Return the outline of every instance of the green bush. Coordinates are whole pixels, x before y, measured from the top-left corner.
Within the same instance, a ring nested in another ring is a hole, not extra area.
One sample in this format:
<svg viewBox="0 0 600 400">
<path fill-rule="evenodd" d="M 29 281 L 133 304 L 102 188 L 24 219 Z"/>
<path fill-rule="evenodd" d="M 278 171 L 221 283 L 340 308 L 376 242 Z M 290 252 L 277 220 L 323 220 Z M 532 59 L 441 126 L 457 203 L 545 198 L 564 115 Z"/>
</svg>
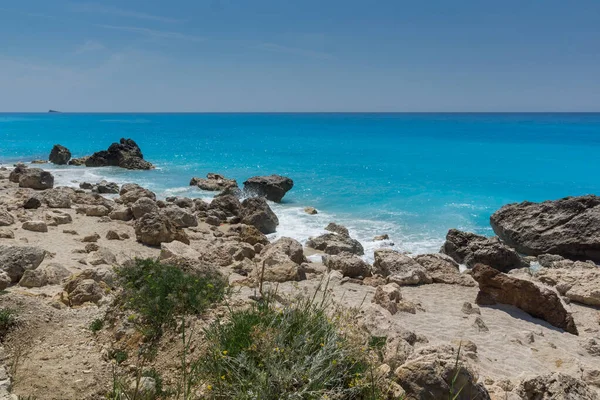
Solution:
<svg viewBox="0 0 600 400">
<path fill-rule="evenodd" d="M 198 361 L 195 372 L 204 386 L 207 397 L 215 399 L 259 399 L 263 400 L 294 399 L 378 399 L 372 376 L 372 370 L 367 351 L 368 345 L 366 341 L 359 343 L 350 334 L 355 327 L 349 326 L 342 327 L 341 321 L 329 319 L 323 307 L 306 300 L 298 302 L 279 311 L 273 308 L 268 302 L 260 303 L 246 310 L 232 311 L 227 323 L 216 322 L 206 330 L 206 338 L 209 344 L 209 351 Z"/>
<path fill-rule="evenodd" d="M 134 265 L 119 267 L 116 271 L 124 287 L 123 297 L 126 307 L 136 312 L 139 318 L 131 318 L 148 338 L 158 338 L 161 334 L 165 325 L 174 325 L 176 315 L 199 314 L 212 304 L 223 298 L 226 282 L 219 273 L 210 273 L 196 274 L 184 271 L 178 267 L 164 264 L 151 259 L 136 259 Z"/>
<path fill-rule="evenodd" d="M 98 318 L 93 321 L 92 322 L 89 327 L 89 328 L 93 333 L 97 333 L 99 331 L 103 328 L 104 322 L 102 319 Z"/>
<path fill-rule="evenodd" d="M 17 321 L 16 319 L 17 311 L 13 309 L 9 308 L 0 308 L 0 341 L 3 340 L 5 336 L 11 328 L 15 326 Z"/>
</svg>

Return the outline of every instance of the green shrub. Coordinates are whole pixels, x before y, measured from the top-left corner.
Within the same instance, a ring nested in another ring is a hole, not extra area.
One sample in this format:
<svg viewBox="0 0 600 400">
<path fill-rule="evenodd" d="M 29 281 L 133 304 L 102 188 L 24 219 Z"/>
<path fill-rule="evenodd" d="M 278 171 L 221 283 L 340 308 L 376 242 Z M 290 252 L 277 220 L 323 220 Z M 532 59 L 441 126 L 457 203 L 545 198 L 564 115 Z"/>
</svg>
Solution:
<svg viewBox="0 0 600 400">
<path fill-rule="evenodd" d="M 128 353 L 125 351 L 118 349 L 114 350 L 111 350 L 110 354 L 109 352 L 109 357 L 117 362 L 117 364 L 120 364 L 125 361 L 128 357 Z"/>
<path fill-rule="evenodd" d="M 0 340 L 3 340 L 5 336 L 11 328 L 15 326 L 17 321 L 16 319 L 17 311 L 13 309 L 9 308 L 0 308 Z"/>
<path fill-rule="evenodd" d="M 134 265 L 117 268 L 116 271 L 124 287 L 124 297 L 125 306 L 135 311 L 140 318 L 132 318 L 132 320 L 148 338 L 156 338 L 161 335 L 164 326 L 174 324 L 176 315 L 199 314 L 212 304 L 223 298 L 226 282 L 220 274 L 216 273 L 195 274 L 183 271 L 179 267 L 161 264 L 160 262 L 150 259 L 136 259 Z"/>
<path fill-rule="evenodd" d="M 207 396 L 214 399 L 259 399 L 263 400 L 294 399 L 376 399 L 377 393 L 373 381 L 366 340 L 360 343 L 350 334 L 354 328 L 348 325 L 342 328 L 340 321 L 329 319 L 323 307 L 306 300 L 298 302 L 279 311 L 275 309 L 266 301 L 245 310 L 231 312 L 230 319 L 225 323 L 216 322 L 206 330 L 206 338 L 209 344 L 209 351 L 198 362 L 195 371 L 205 389 Z"/>
<path fill-rule="evenodd" d="M 99 331 L 103 328 L 104 323 L 103 319 L 97 318 L 90 324 L 89 328 L 93 333 L 97 333 Z"/>
</svg>

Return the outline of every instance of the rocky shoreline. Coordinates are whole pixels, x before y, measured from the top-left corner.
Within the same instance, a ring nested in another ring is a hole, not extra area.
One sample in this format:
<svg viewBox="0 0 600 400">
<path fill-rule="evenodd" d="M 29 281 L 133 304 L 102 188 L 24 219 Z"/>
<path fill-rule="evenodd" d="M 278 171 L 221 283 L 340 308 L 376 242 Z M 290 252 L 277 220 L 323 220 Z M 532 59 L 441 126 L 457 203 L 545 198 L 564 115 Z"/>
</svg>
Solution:
<svg viewBox="0 0 600 400">
<path fill-rule="evenodd" d="M 365 261 L 363 246 L 342 226 L 330 223 L 326 233 L 309 239 L 305 246 L 290 237 L 270 242 L 266 235 L 277 231 L 279 221 L 266 200 L 279 202 L 293 186 L 293 180 L 276 175 L 249 178 L 240 189 L 235 181 L 217 174 L 191 180 L 190 185 L 220 192 L 211 202 L 181 197 L 158 199 L 153 192 L 135 183 L 121 185 L 109 182 L 80 183 L 80 188 L 55 187 L 52 173 L 25 165 L 0 169 L 0 289 L 7 291 L 0 299 L 0 306 L 20 309 L 18 327 L 6 335 L 1 356 L 8 373 L 0 383 L 0 391 L 43 398 L 102 399 L 111 383 L 111 350 L 137 340 L 133 323 L 113 309 L 117 292 L 113 267 L 129 263 L 134 258 L 152 258 L 198 270 L 217 269 L 234 289 L 229 302 L 241 306 L 251 303 L 262 283 L 286 296 L 310 293 L 325 281 L 333 303 L 361 310 L 355 323 L 373 336 L 387 338 L 381 367 L 407 399 L 438 399 L 458 352 L 464 369 L 465 394 L 494 399 L 596 399 L 600 394 L 600 269 L 595 263 L 600 245 L 600 197 L 587 196 L 540 203 L 509 204 L 492 215 L 491 224 L 498 237 L 490 238 L 451 229 L 439 253 L 412 255 L 385 248 L 374 251 L 372 265 Z M 149 168 L 133 140 L 123 139 L 104 152 L 94 153 L 84 164 Z M 99 335 L 86 329 L 93 320 L 108 315 L 117 315 Z M 62 164 L 71 162 L 69 149 L 54 146 L 50 159 Z M 158 357 L 155 368 L 168 370 L 176 360 Z M 165 352 L 176 351 L 175 345 L 164 342 Z M 460 264 L 469 268 L 461 274 Z"/>
</svg>

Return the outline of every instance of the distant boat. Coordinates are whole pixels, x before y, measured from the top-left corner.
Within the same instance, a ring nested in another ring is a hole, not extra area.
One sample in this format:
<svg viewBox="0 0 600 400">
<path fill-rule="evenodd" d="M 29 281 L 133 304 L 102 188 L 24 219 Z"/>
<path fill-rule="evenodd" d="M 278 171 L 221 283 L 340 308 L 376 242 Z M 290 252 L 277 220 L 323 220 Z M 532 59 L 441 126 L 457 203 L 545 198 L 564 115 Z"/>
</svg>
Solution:
<svg viewBox="0 0 600 400">
<path fill-rule="evenodd" d="M 48 112 L 49 113 L 60 113 L 60 111 L 58 111 L 50 109 Z"/>
</svg>

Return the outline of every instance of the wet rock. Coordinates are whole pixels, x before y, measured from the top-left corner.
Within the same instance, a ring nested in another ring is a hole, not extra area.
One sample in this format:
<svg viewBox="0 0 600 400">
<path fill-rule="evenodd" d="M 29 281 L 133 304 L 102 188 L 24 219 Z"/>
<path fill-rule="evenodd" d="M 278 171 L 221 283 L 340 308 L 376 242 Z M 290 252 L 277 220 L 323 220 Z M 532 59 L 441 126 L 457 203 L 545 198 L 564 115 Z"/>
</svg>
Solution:
<svg viewBox="0 0 600 400">
<path fill-rule="evenodd" d="M 259 176 L 253 177 L 244 182 L 244 191 L 252 195 L 266 198 L 269 200 L 276 202 L 280 202 L 284 196 L 293 186 L 293 181 L 289 178 L 277 175 L 271 175 L 269 176 Z"/>
<path fill-rule="evenodd" d="M 52 188 L 54 185 L 54 179 L 53 175 L 49 172 L 38 168 L 26 168 L 23 172 L 19 177 L 19 187 L 24 188 L 30 188 L 36 190 L 43 190 Z"/>
<path fill-rule="evenodd" d="M 237 188 L 237 183 L 235 180 L 226 178 L 222 175 L 214 173 L 208 173 L 206 179 L 196 177 L 192 178 L 190 182 L 190 186 L 196 186 L 203 190 L 210 191 L 221 191 L 231 187 L 232 188 Z"/>
<path fill-rule="evenodd" d="M 277 217 L 263 198 L 257 197 L 245 199 L 241 204 L 242 206 L 240 215 L 242 224 L 255 226 L 260 231 L 265 234 L 274 233 L 279 222 Z"/>
<path fill-rule="evenodd" d="M 332 222 L 325 227 L 325 230 L 342 235 L 343 236 L 349 236 L 349 232 L 347 228 L 339 224 Z"/>
<path fill-rule="evenodd" d="M 304 212 L 310 215 L 314 215 L 318 214 L 318 211 L 313 207 L 305 207 L 304 210 Z"/>
<path fill-rule="evenodd" d="M 530 281 L 520 279 L 504 274 L 493 268 L 478 263 L 473 269 L 472 277 L 479 283 L 479 291 L 476 302 L 481 305 L 492 305 L 498 303 L 513 305 L 535 317 L 542 319 L 559 328 L 576 335 L 578 334 L 576 326 L 571 314 L 565 308 L 557 293 L 545 287 L 541 287 Z"/>
<path fill-rule="evenodd" d="M 135 231 L 137 240 L 144 244 L 152 246 L 160 246 L 161 243 L 170 242 L 177 240 L 187 244 L 189 244 L 189 239 L 183 230 L 179 228 L 166 217 L 158 213 L 150 213 L 143 216 L 135 222 Z"/>
<path fill-rule="evenodd" d="M 456 262 L 472 267 L 477 264 L 480 263 L 490 266 L 502 272 L 507 272 L 512 269 L 522 268 L 526 268 L 530 265 L 523 259 L 519 255 L 516 251 L 506 246 L 496 238 L 488 238 L 471 233 L 460 231 L 456 229 L 450 229 L 445 240 L 441 252 L 453 258 Z"/>
<path fill-rule="evenodd" d="M 59 144 L 55 144 L 52 149 L 49 156 L 49 161 L 54 164 L 61 165 L 66 165 L 71 158 L 71 152 L 65 147 Z"/>
<path fill-rule="evenodd" d="M 591 390 L 585 382 L 566 374 L 557 372 L 539 376 L 533 378 L 524 380 L 515 391 L 523 400 L 551 400 L 558 399 L 597 400 L 598 398 L 595 392 Z"/>
<path fill-rule="evenodd" d="M 371 266 L 359 257 L 351 254 L 342 254 L 338 255 L 326 255 L 322 257 L 323 263 L 329 270 L 337 270 L 341 272 L 343 276 L 352 278 L 365 277 L 371 276 Z"/>
<path fill-rule="evenodd" d="M 71 274 L 66 268 L 59 264 L 52 263 L 32 270 L 25 270 L 22 277 L 19 281 L 20 286 L 29 288 L 46 286 L 47 285 L 59 284 Z"/>
<path fill-rule="evenodd" d="M 95 185 L 92 189 L 92 191 L 102 194 L 118 194 L 119 192 L 119 187 L 117 183 L 111 182 L 105 181 L 107 180 L 102 180 L 102 181 Z"/>
<path fill-rule="evenodd" d="M 342 253 L 349 253 L 359 255 L 364 255 L 364 250 L 360 242 L 347 236 L 333 233 L 327 233 L 310 239 L 307 241 L 306 246 L 314 249 L 319 250 L 331 255 L 334 255 Z"/>
<path fill-rule="evenodd" d="M 431 277 L 427 273 L 424 267 L 408 255 L 400 253 L 391 249 L 376 249 L 374 255 L 373 272 L 388 278 L 389 282 L 394 282 L 400 285 L 411 285 L 428 284 L 433 282 Z"/>
<path fill-rule="evenodd" d="M 380 241 L 389 240 L 389 235 L 387 234 L 382 234 L 384 235 L 379 235 L 374 237 L 373 240 L 374 241 Z"/>
<path fill-rule="evenodd" d="M 26 270 L 32 270 L 37 268 L 45 258 L 45 251 L 39 248 L 31 246 L 0 246 L 0 271 L 4 272 L 10 279 L 13 283 L 18 281 L 22 278 L 23 274 Z"/>
<path fill-rule="evenodd" d="M 143 159 L 143 155 L 138 145 L 131 139 L 127 139 L 121 138 L 119 143 L 112 143 L 107 150 L 97 152 L 93 154 L 85 161 L 85 166 L 90 167 L 117 166 L 122 168 L 131 169 L 147 170 L 155 168 L 152 164 Z"/>
<path fill-rule="evenodd" d="M 525 202 L 506 205 L 492 215 L 490 219 L 491 226 L 499 237 L 506 243 L 521 253 L 534 256 L 545 253 L 558 254 L 566 258 L 577 259 L 584 259 L 600 262 L 600 197 L 591 195 L 576 197 L 569 197 L 553 201 L 547 201 L 539 203 Z"/>
<path fill-rule="evenodd" d="M 75 158 L 71 159 L 68 163 L 69 165 L 78 166 L 84 166 L 89 158 L 89 156 L 83 156 L 85 157 Z"/>
<path fill-rule="evenodd" d="M 435 400 L 449 398 L 460 400 L 469 400 L 473 399 L 490 400 L 489 395 L 483 384 L 477 383 L 478 375 L 463 355 L 458 355 L 458 349 L 450 345 L 443 345 L 435 347 L 426 347 L 415 351 L 402 366 L 401 365 L 394 373 L 397 381 L 406 392 L 407 398 L 427 400 Z M 461 361 L 456 363 L 457 358 Z"/>
<path fill-rule="evenodd" d="M 25 230 L 43 233 L 48 232 L 48 228 L 46 223 L 42 221 L 34 220 L 32 221 L 28 221 L 24 223 L 23 222 L 22 228 Z"/>
</svg>

